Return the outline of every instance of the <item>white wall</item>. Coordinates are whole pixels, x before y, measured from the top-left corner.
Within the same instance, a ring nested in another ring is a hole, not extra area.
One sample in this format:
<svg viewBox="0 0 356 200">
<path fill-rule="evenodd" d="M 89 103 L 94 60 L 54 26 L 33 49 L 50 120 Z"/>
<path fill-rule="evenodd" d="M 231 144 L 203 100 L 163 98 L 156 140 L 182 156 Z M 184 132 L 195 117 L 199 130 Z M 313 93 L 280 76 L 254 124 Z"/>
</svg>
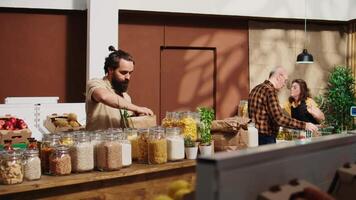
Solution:
<svg viewBox="0 0 356 200">
<path fill-rule="evenodd" d="M 119 9 L 151 11 L 190 13 L 244 16 L 264 17 L 285 18 L 304 18 L 304 1 L 288 0 L 208 0 L 149 0 L 107 0 L 99 2 L 101 4 L 113 5 Z M 308 18 L 312 19 L 329 20 L 346 21 L 356 19 L 356 5 L 356 0 L 307 0 L 308 10 Z M 49 9 L 56 9 L 83 10 L 87 9 L 87 0 L 7 0 L 0 0 L 0 7 L 34 8 Z"/>
</svg>

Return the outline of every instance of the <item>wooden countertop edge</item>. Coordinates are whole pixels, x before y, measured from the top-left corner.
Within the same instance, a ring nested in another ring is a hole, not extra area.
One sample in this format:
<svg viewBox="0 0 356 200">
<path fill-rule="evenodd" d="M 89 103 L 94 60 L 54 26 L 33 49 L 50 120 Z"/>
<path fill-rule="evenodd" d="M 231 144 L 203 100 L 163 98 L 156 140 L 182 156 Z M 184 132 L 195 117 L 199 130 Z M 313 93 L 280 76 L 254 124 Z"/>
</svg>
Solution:
<svg viewBox="0 0 356 200">
<path fill-rule="evenodd" d="M 196 165 L 196 160 L 183 160 L 185 161 L 172 162 L 160 165 L 134 164 L 129 167 L 118 170 L 120 171 L 104 172 L 94 171 L 85 173 L 73 174 L 66 176 L 53 176 L 43 175 L 40 180 L 36 181 L 24 181 L 23 183 L 14 185 L 0 185 L 0 195 L 10 194 L 13 193 L 44 189 L 71 185 L 105 180 L 138 175 L 158 172 L 181 168 L 192 167 Z"/>
</svg>

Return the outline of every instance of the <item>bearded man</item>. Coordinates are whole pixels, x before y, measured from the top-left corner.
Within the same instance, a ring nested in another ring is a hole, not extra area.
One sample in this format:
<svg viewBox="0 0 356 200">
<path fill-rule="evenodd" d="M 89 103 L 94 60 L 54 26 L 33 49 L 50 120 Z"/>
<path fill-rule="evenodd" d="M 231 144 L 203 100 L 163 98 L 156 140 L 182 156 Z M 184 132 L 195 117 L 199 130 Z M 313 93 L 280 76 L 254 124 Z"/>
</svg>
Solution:
<svg viewBox="0 0 356 200">
<path fill-rule="evenodd" d="M 153 111 L 148 108 L 135 105 L 131 103 L 131 99 L 127 92 L 128 87 L 131 75 L 134 70 L 134 60 L 130 54 L 122 50 L 117 50 L 111 45 L 108 50 L 112 51 L 106 59 L 104 67 L 105 75 L 102 79 L 92 79 L 88 81 L 86 88 L 86 128 L 88 131 L 108 129 L 109 128 L 119 128 L 121 120 L 120 109 L 128 110 L 140 115 L 153 115 Z"/>
</svg>

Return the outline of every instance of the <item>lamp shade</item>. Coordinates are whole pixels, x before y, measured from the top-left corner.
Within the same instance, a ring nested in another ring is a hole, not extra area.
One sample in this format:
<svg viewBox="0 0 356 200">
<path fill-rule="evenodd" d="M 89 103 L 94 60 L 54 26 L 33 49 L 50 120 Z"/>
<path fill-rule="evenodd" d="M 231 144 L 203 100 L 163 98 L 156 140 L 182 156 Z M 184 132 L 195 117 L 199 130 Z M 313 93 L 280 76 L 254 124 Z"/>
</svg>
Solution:
<svg viewBox="0 0 356 200">
<path fill-rule="evenodd" d="M 314 60 L 312 55 L 308 53 L 307 49 L 303 49 L 303 52 L 298 55 L 297 58 L 297 62 L 295 63 L 300 64 L 309 64 L 313 63 Z"/>
</svg>

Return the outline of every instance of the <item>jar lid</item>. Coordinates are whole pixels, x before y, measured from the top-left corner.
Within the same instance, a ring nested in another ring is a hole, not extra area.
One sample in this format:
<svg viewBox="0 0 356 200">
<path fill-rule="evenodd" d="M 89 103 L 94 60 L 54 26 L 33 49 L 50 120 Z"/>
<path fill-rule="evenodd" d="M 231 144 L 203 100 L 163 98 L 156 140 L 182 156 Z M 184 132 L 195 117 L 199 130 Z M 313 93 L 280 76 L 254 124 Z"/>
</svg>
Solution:
<svg viewBox="0 0 356 200">
<path fill-rule="evenodd" d="M 58 145 L 58 147 L 57 145 L 55 149 L 56 151 L 57 152 L 66 152 L 70 149 L 66 146 L 64 145 Z"/>
<path fill-rule="evenodd" d="M 177 127 L 167 127 L 166 130 L 166 134 L 169 135 L 179 135 L 181 132 L 181 128 Z"/>
<path fill-rule="evenodd" d="M 29 149 L 25 151 L 24 154 L 26 156 L 38 155 L 39 153 L 39 151 L 35 149 Z"/>
</svg>

